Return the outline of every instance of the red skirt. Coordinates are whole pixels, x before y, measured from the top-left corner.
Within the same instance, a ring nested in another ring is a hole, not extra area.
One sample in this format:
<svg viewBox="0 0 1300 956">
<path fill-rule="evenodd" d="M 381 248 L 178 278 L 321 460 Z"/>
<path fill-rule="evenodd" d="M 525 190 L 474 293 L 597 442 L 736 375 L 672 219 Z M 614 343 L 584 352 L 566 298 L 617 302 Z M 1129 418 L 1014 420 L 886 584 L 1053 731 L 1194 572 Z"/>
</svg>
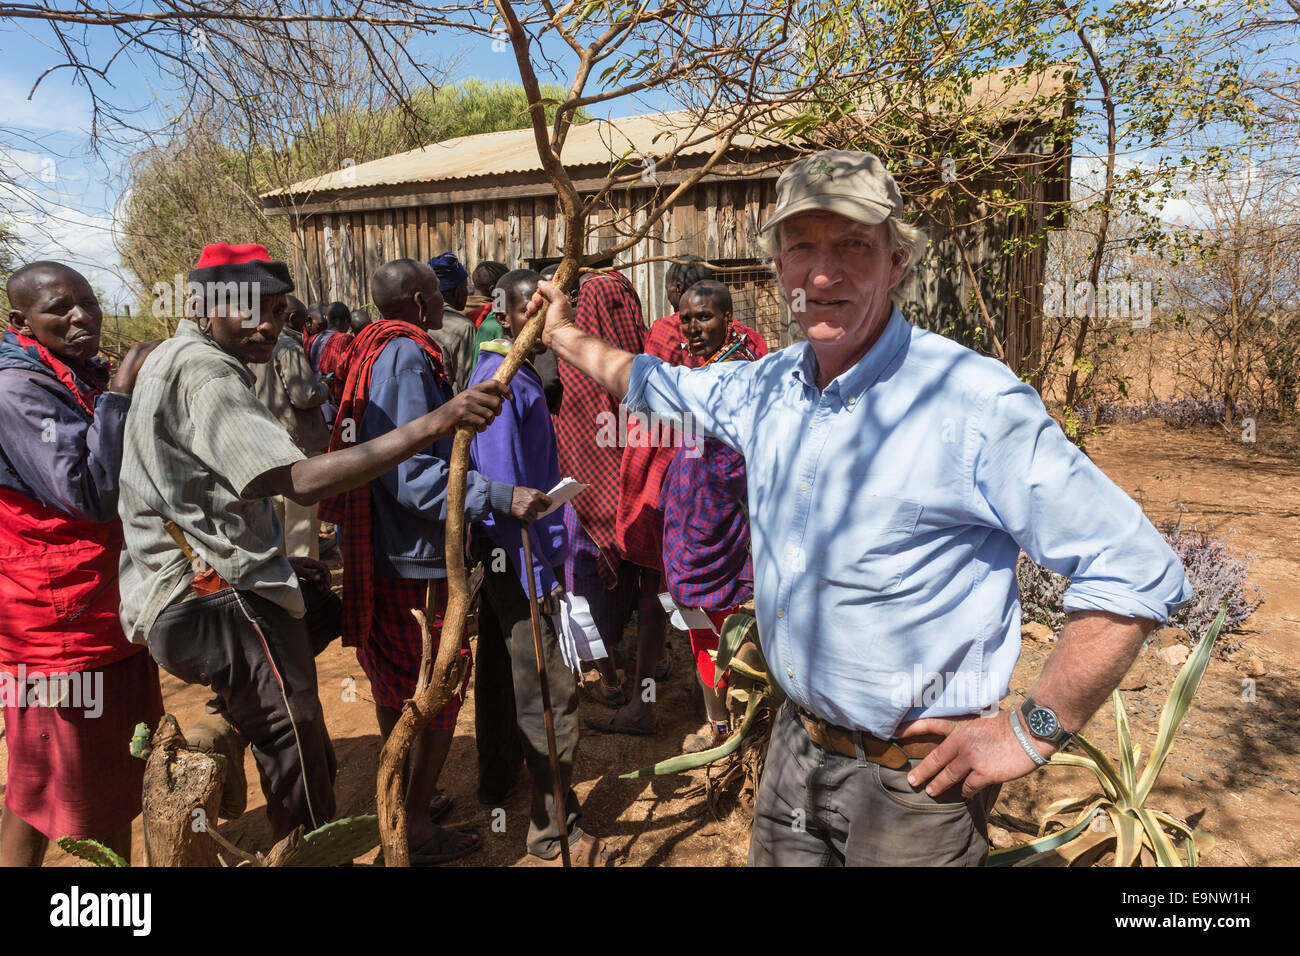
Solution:
<svg viewBox="0 0 1300 956">
<path fill-rule="evenodd" d="M 64 686 L 60 706 L 40 706 L 27 694 L 18 694 L 21 684 L 6 683 L 3 710 L 9 761 L 4 807 L 53 841 L 64 836 L 102 840 L 124 830 L 141 811 L 145 761 L 129 754 L 136 723 L 145 722 L 153 732 L 164 713 L 157 666 L 144 648 L 126 658 L 106 666 L 73 673 L 74 686 Z"/>
<path fill-rule="evenodd" d="M 425 606 L 429 580 L 377 576 L 374 580 L 373 614 L 369 637 L 357 650 L 358 663 L 369 680 L 375 704 L 400 711 L 406 700 L 414 695 L 423 649 L 420 628 L 411 611 Z M 453 730 L 468 684 L 470 670 L 468 666 L 460 689 L 428 726 L 435 730 Z M 433 641 L 433 652 L 436 657 L 448 597 L 447 582 L 437 580 L 434 615 L 429 623 Z M 470 653 L 467 636 L 463 637 L 461 653 L 467 657 Z"/>
<path fill-rule="evenodd" d="M 720 633 L 715 633 L 711 630 L 699 629 L 692 629 L 688 631 L 691 648 L 699 674 L 707 687 L 723 690 L 728 686 L 726 674 L 717 675 L 715 684 L 716 664 L 708 651 L 716 651 L 720 642 Z M 704 611 L 720 632 L 723 622 L 739 608 L 734 608 Z"/>
</svg>

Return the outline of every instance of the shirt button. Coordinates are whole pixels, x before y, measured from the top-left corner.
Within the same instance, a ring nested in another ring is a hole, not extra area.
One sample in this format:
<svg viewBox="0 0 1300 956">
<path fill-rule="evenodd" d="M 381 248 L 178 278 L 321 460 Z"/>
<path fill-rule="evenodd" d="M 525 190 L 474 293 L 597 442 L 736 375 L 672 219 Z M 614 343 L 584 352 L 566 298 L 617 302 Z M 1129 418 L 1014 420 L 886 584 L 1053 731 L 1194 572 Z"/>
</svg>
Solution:
<svg viewBox="0 0 1300 956">
<path fill-rule="evenodd" d="M 794 676 L 794 672 L 792 668 L 787 668 L 786 672 L 788 676 L 792 678 Z"/>
<path fill-rule="evenodd" d="M 851 406 L 855 403 L 857 397 L 851 396 L 847 400 L 847 404 Z"/>
<path fill-rule="evenodd" d="M 800 490 L 805 492 L 809 490 L 809 485 L 807 481 L 802 481 L 800 484 Z"/>
<path fill-rule="evenodd" d="M 783 609 L 777 609 L 776 616 L 780 619 L 784 618 L 785 614 Z"/>
</svg>

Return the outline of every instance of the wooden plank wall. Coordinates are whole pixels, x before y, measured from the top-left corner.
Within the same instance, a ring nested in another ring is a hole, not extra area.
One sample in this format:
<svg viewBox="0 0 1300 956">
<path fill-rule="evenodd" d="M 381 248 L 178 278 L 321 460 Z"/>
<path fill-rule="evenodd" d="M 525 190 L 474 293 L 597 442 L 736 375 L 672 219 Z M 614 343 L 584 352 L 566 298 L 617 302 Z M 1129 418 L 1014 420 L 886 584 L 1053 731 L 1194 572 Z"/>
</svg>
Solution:
<svg viewBox="0 0 1300 956">
<path fill-rule="evenodd" d="M 488 258 L 518 269 L 559 255 L 565 229 L 552 196 L 467 202 L 376 211 L 312 215 L 299 222 L 295 255 L 296 276 L 310 300 L 342 300 L 352 308 L 369 303 L 368 280 L 380 263 L 396 257 L 428 258 L 452 250 L 469 269 Z M 1035 367 L 1041 342 L 1041 286 L 1046 242 L 1012 257 L 1002 253 L 1005 240 L 1043 234 L 1047 209 L 1033 202 L 1030 216 L 1013 220 L 1003 217 L 964 227 L 965 246 L 977 281 L 972 287 L 964 261 L 945 224 L 922 221 L 931 239 L 929 254 L 901 292 L 901 308 L 909 320 L 990 353 L 973 289 L 978 288 L 1006 345 L 1007 364 L 1017 371 Z M 775 198 L 774 178 L 705 182 L 682 200 L 619 262 L 634 262 L 625 271 L 639 294 L 647 323 L 671 311 L 664 292 L 665 261 L 639 261 L 686 252 L 745 269 L 731 275 L 737 318 L 757 327 L 773 348 L 800 339 L 758 241 L 758 228 L 769 217 Z M 594 211 L 589 219 L 588 252 L 611 248 L 617 239 L 614 218 L 628 214 L 628 194 L 621 194 L 611 206 Z M 1043 184 L 1020 181 L 1014 187 L 1019 198 L 1043 197 Z"/>
<path fill-rule="evenodd" d="M 309 300 L 342 301 L 352 307 L 369 304 L 368 280 L 380 263 L 399 257 L 425 259 L 450 250 L 469 268 L 488 258 L 516 268 L 559 256 L 565 228 L 552 197 L 534 197 L 362 212 L 310 215 L 299 222 L 295 255 L 295 273 Z M 663 289 L 668 263 L 649 259 L 688 252 L 715 261 L 749 261 L 744 280 L 751 300 L 774 301 L 775 277 L 755 277 L 754 267 L 761 264 L 764 256 L 758 244 L 758 228 L 774 203 L 774 182 L 770 180 L 712 184 L 696 190 L 695 195 L 672 209 L 635 247 L 618 258 L 632 264 L 625 269 L 640 297 L 647 323 L 671 311 Z M 612 207 L 595 210 L 590 217 L 587 250 L 596 254 L 621 240 L 614 219 L 630 214 L 626 195 Z M 779 345 L 783 320 L 768 322 L 773 346 Z M 635 211 L 633 225 L 644 225 L 645 211 Z M 759 293 L 756 284 L 770 287 Z"/>
</svg>

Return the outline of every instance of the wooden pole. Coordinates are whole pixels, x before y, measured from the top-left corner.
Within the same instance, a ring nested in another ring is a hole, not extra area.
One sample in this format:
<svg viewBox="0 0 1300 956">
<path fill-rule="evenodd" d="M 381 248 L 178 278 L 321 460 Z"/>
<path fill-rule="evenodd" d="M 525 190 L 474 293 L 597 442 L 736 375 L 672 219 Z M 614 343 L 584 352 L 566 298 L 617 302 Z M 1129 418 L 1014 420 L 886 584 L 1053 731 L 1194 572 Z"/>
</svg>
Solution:
<svg viewBox="0 0 1300 956">
<path fill-rule="evenodd" d="M 445 539 L 448 601 L 432 673 L 426 685 L 407 701 L 381 752 L 377 781 L 377 807 L 385 864 L 388 868 L 410 866 L 403 780 L 403 773 L 411 746 L 416 737 L 451 698 L 461 682 L 463 662 L 460 650 L 468 616 L 469 588 L 465 557 L 466 524 L 464 512 L 470 444 L 475 433 L 468 425 L 457 429 L 451 456 L 446 496 L 447 508 Z M 529 355 L 541 336 L 547 310 L 544 306 L 524 327 L 492 379 L 507 385 Z M 566 235 L 565 257 L 553 278 L 554 284 L 565 289 L 576 279 L 580 259 L 581 228 L 572 224 Z M 426 620 L 433 620 L 433 585 L 431 581 L 427 596 Z"/>
<path fill-rule="evenodd" d="M 561 854 L 564 868 L 571 867 L 567 825 L 567 811 L 554 728 L 554 723 L 549 690 L 549 681 L 541 638 L 539 614 L 534 584 L 534 563 L 532 557 L 529 526 L 522 523 L 521 530 L 529 606 L 538 677 L 540 683 L 549 757 L 553 781 L 553 790 L 561 841 Z"/>
</svg>

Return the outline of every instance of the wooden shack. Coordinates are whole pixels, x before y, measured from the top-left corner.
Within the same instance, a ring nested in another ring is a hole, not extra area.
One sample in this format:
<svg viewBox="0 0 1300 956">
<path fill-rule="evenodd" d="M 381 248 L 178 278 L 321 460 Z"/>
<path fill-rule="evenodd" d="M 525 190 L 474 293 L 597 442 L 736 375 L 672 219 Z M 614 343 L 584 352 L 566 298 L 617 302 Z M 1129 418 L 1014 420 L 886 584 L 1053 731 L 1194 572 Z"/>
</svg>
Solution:
<svg viewBox="0 0 1300 956">
<path fill-rule="evenodd" d="M 531 129 L 462 137 L 342 169 L 263 196 L 268 214 L 292 216 L 296 276 L 304 298 L 360 305 L 368 301 L 368 278 L 381 263 L 400 256 L 422 259 L 451 250 L 470 268 L 482 260 L 497 260 L 509 266 L 539 268 L 558 259 L 565 225 L 539 159 Z M 1051 117 L 1016 113 L 1016 103 L 1042 97 L 1041 88 L 1010 87 L 977 94 L 999 100 L 1007 131 L 1006 163 L 980 187 L 996 186 L 1027 201 L 1028 215 L 986 217 L 954 228 L 974 231 L 958 249 L 951 236 L 953 224 L 921 219 L 932 240 L 927 259 L 901 292 L 902 308 L 910 320 L 990 352 L 987 314 L 1005 347 L 1005 359 L 1014 370 L 1036 369 L 1041 335 L 1041 296 L 1045 243 L 1040 240 L 1068 193 L 1069 144 L 1047 134 Z M 670 208 L 642 241 L 612 262 L 629 276 L 640 295 L 647 323 L 671 311 L 664 292 L 665 257 L 693 253 L 723 267 L 736 300 L 736 316 L 760 330 L 773 348 L 798 338 L 757 233 L 771 211 L 781 165 L 797 154 L 786 145 L 747 140 Z M 565 166 L 583 193 L 601 188 L 611 167 L 632 157 L 662 155 L 663 134 L 693 122 L 686 113 L 665 113 L 586 123 L 571 129 L 563 153 Z M 669 168 L 653 168 L 653 177 L 611 191 L 609 201 L 590 215 L 586 249 L 590 254 L 613 247 L 627 224 L 642 224 L 646 200 L 676 183 L 711 152 L 710 140 L 681 150 Z M 906 196 L 910 179 L 906 167 L 897 176 Z"/>
</svg>

